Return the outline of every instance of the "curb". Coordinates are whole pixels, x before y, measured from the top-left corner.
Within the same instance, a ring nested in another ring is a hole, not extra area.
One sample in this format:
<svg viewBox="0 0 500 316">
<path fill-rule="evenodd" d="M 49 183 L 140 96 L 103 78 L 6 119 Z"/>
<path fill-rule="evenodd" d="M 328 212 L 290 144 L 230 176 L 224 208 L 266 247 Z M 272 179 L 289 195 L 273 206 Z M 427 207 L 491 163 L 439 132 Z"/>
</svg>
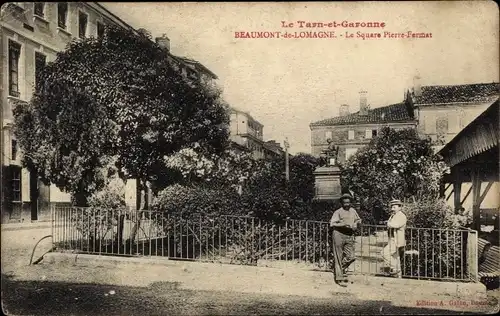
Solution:
<svg viewBox="0 0 500 316">
<path fill-rule="evenodd" d="M 52 223 L 49 221 L 45 222 L 29 223 L 16 223 L 2 224 L 1 227 L 1 231 L 16 231 L 25 230 L 44 229 L 48 229 L 52 227 Z M 62 226 L 63 225 L 59 225 L 58 227 Z"/>
<path fill-rule="evenodd" d="M 349 278 L 356 286 L 340 287 L 333 282 L 332 274 L 328 272 L 313 271 L 296 268 L 281 268 L 250 266 L 174 260 L 158 257 L 124 257 L 66 253 L 49 253 L 44 256 L 43 263 L 54 264 L 67 264 L 81 266 L 100 266 L 108 267 L 115 271 L 122 267 L 132 267 L 138 271 L 137 267 L 159 270 L 155 277 L 149 277 L 138 272 L 136 276 L 139 283 L 146 285 L 150 283 L 159 281 L 158 276 L 166 280 L 181 283 L 183 288 L 198 290 L 226 290 L 248 292 L 273 293 L 282 292 L 288 294 L 321 297 L 332 297 L 341 293 L 348 293 L 362 296 L 373 295 L 391 296 L 393 292 L 411 299 L 423 295 L 430 297 L 441 297 L 445 296 L 473 300 L 486 299 L 486 287 L 480 283 L 443 282 L 411 279 L 402 279 L 362 275 L 354 275 Z M 213 279 L 204 283 L 192 282 L 199 276 L 207 277 Z M 239 281 L 242 275 L 251 278 L 252 282 L 243 282 Z M 220 287 L 218 278 L 225 278 L 224 287 Z M 293 285 L 288 286 L 285 282 Z"/>
</svg>

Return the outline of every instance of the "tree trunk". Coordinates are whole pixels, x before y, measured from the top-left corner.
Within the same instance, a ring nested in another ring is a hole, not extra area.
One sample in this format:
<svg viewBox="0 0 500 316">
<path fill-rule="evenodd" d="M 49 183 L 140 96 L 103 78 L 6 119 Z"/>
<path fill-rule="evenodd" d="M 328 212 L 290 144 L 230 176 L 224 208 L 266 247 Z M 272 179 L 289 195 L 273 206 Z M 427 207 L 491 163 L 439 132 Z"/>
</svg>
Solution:
<svg viewBox="0 0 500 316">
<path fill-rule="evenodd" d="M 74 194 L 74 198 L 75 206 L 80 207 L 88 207 L 88 194 L 87 194 L 83 192 L 79 192 Z"/>
<path fill-rule="evenodd" d="M 132 229 L 129 241 L 129 244 L 132 245 L 136 237 L 140 227 L 143 212 L 142 211 L 146 203 L 142 203 L 142 200 L 140 204 L 141 205 L 140 209 L 137 210 L 137 220 Z M 138 187 L 141 192 L 144 188 L 148 187 L 144 184 L 144 180 L 138 180 Z M 143 198 L 141 194 L 141 199 Z M 145 194 L 144 197 L 145 199 Z"/>
<path fill-rule="evenodd" d="M 116 244 L 118 249 L 120 249 L 122 246 L 123 236 L 124 224 L 125 216 L 124 214 L 120 214 L 119 217 L 117 229 L 116 239 L 115 244 Z"/>
</svg>

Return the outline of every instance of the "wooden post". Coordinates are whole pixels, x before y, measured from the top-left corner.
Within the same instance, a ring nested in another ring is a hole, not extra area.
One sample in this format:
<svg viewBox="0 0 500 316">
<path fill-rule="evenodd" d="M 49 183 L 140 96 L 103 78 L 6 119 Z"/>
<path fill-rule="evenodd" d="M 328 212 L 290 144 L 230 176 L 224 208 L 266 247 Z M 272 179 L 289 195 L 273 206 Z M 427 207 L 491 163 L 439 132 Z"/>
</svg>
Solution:
<svg viewBox="0 0 500 316">
<path fill-rule="evenodd" d="M 473 229 L 477 230 L 479 233 L 480 231 L 481 224 L 480 219 L 480 205 L 481 203 L 480 198 L 481 186 L 481 182 L 479 174 L 479 169 L 475 168 L 471 170 L 472 189 L 473 195 L 472 209 L 473 213 Z"/>
<path fill-rule="evenodd" d="M 461 206 L 461 192 L 462 184 L 459 179 L 455 179 L 453 184 L 454 202 L 454 210 L 456 210 L 460 208 Z"/>
<path fill-rule="evenodd" d="M 440 182 L 439 191 L 439 198 L 444 198 L 445 196 L 445 192 L 446 190 L 444 181 L 442 181 Z"/>
<path fill-rule="evenodd" d="M 4 212 L 7 208 L 4 204 L 5 200 L 4 193 L 4 185 L 6 185 L 6 181 L 4 179 L 5 176 L 4 171 L 4 157 L 6 153 L 4 141 L 4 134 L 3 115 L 4 107 L 3 105 L 0 110 L 0 203 L 1 221 L 5 220 L 4 219 Z M 2 16 L 4 9 L 2 6 Z M 1 38 L 4 36 L 0 36 L 0 40 Z"/>
</svg>

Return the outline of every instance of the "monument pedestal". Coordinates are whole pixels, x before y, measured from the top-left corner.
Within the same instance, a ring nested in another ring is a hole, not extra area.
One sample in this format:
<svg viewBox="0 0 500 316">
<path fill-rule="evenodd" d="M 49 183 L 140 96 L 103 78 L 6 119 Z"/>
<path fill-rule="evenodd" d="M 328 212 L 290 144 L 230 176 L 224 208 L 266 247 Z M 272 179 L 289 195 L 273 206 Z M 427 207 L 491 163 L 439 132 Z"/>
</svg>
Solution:
<svg viewBox="0 0 500 316">
<path fill-rule="evenodd" d="M 335 200 L 340 198 L 342 190 L 341 191 L 340 176 L 340 170 L 338 166 L 327 166 L 318 168 L 314 171 L 315 181 L 315 200 Z"/>
</svg>

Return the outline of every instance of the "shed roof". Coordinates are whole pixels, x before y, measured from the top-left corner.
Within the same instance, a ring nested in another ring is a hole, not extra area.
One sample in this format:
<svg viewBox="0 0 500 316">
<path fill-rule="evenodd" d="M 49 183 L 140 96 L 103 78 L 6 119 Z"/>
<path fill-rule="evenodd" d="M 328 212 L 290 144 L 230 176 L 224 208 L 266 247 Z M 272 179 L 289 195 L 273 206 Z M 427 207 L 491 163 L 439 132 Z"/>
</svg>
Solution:
<svg viewBox="0 0 500 316">
<path fill-rule="evenodd" d="M 499 102 L 498 99 L 481 114 L 461 131 L 449 142 L 442 148 L 439 152 L 450 166 L 456 165 L 471 158 L 498 146 L 499 140 Z"/>
</svg>

